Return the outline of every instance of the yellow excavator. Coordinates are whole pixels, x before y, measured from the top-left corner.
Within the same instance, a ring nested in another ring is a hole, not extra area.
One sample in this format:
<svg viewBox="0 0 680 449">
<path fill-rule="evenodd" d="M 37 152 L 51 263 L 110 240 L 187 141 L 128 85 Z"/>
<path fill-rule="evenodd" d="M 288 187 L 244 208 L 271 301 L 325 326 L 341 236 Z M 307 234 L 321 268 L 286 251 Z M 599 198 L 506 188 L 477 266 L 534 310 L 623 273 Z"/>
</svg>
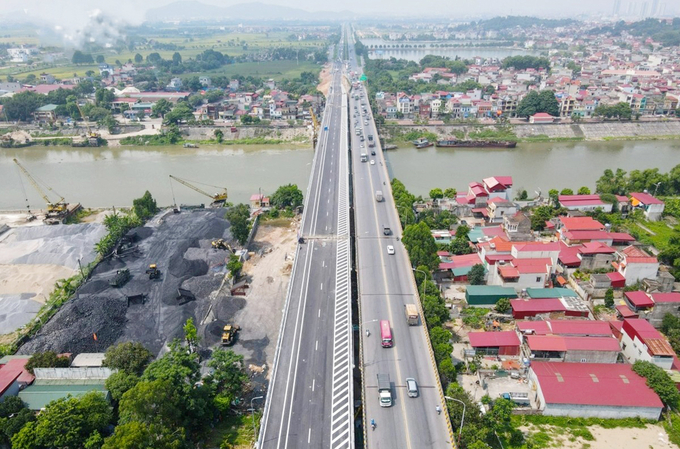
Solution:
<svg viewBox="0 0 680 449">
<path fill-rule="evenodd" d="M 318 136 L 320 125 L 313 108 L 314 107 L 310 107 L 309 110 L 313 125 L 313 145 L 315 149 L 316 145 L 316 144 L 318 140 Z"/>
<path fill-rule="evenodd" d="M 227 193 L 227 189 L 223 187 L 213 186 L 206 184 L 202 184 L 212 187 L 217 188 L 222 190 L 217 193 L 213 194 L 209 193 L 192 184 L 188 181 L 177 177 L 172 175 L 169 175 L 170 178 L 191 189 L 212 199 L 211 207 L 219 207 L 223 206 L 226 201 L 228 197 Z"/>
<path fill-rule="evenodd" d="M 99 146 L 99 140 L 101 137 L 100 133 L 91 130 L 88 120 L 83 113 L 77 101 L 76 100 L 76 105 L 79 112 L 86 126 L 88 132 L 87 134 L 89 146 Z"/>
<path fill-rule="evenodd" d="M 68 214 L 68 204 L 64 202 L 64 198 L 47 185 L 47 190 L 52 192 L 60 198 L 56 202 L 52 202 L 46 193 L 40 185 L 20 162 L 15 157 L 13 160 L 24 175 L 29 181 L 47 204 L 45 209 L 47 210 L 46 219 L 62 219 Z"/>
</svg>

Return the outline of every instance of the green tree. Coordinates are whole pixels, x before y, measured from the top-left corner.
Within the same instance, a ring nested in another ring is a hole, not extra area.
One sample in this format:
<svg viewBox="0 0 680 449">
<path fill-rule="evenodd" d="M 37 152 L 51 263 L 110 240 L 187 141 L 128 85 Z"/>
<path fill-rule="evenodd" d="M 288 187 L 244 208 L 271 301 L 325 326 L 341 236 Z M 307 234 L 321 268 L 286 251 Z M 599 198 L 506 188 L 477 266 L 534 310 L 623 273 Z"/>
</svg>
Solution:
<svg viewBox="0 0 680 449">
<path fill-rule="evenodd" d="M 217 128 L 214 132 L 215 139 L 216 139 L 218 143 L 221 143 L 223 140 L 224 134 L 222 130 L 218 129 Z"/>
<path fill-rule="evenodd" d="M 135 64 L 141 64 L 143 62 L 143 58 L 141 54 L 137 53 L 136 55 L 135 53 L 134 60 Z"/>
<path fill-rule="evenodd" d="M 227 268 L 230 272 L 231 275 L 233 279 L 236 279 L 242 268 L 244 264 L 240 261 L 238 256 L 232 254 L 229 258 L 229 260 L 227 263 Z"/>
<path fill-rule="evenodd" d="M 436 269 L 439 265 L 439 259 L 436 253 L 437 247 L 433 237 L 429 228 L 424 222 L 409 225 L 404 229 L 403 234 L 402 241 L 409 254 L 410 259 L 413 266 L 425 265 L 431 270 Z"/>
<path fill-rule="evenodd" d="M 172 110 L 172 103 L 165 99 L 161 99 L 156 102 L 152 108 L 152 114 L 156 116 L 161 116 L 159 117 L 164 118 L 166 114 Z"/>
<path fill-rule="evenodd" d="M 70 361 L 68 357 L 64 356 L 58 356 L 54 351 L 41 352 L 34 353 L 29 359 L 25 366 L 26 370 L 33 374 L 34 372 L 34 368 L 70 367 Z"/>
<path fill-rule="evenodd" d="M 197 347 L 200 340 L 197 329 L 194 323 L 193 318 L 188 318 L 184 326 L 183 325 L 183 329 L 185 336 L 185 340 L 189 346 L 192 351 Z"/>
<path fill-rule="evenodd" d="M 531 226 L 532 230 L 536 231 L 540 231 L 544 229 L 546 221 L 550 220 L 553 216 L 554 212 L 552 207 L 548 206 L 540 206 L 535 208 L 531 217 Z"/>
<path fill-rule="evenodd" d="M 35 414 L 27 408 L 26 404 L 17 396 L 6 396 L 0 404 L 0 444 L 9 444 L 13 436 L 20 431 L 22 427 L 28 423 L 36 420 Z"/>
<path fill-rule="evenodd" d="M 105 382 L 106 389 L 110 392 L 112 399 L 118 403 L 124 394 L 135 386 L 140 380 L 139 376 L 134 373 L 123 371 L 116 371 L 107 378 Z"/>
<path fill-rule="evenodd" d="M 144 448 L 163 449 L 184 449 L 186 443 L 183 427 L 174 430 L 154 424 L 149 425 L 136 421 L 132 421 L 117 426 L 113 434 L 105 440 L 102 449 L 140 449 Z"/>
<path fill-rule="evenodd" d="M 123 394 L 119 406 L 119 423 L 124 424 L 134 422 L 139 422 L 149 425 L 154 424 L 165 427 L 174 428 L 181 427 L 184 422 L 182 404 L 188 399 L 175 389 L 170 380 L 158 379 L 151 381 L 140 381 L 132 388 Z"/>
<path fill-rule="evenodd" d="M 677 410 L 680 400 L 680 393 L 675 385 L 674 381 L 670 377 L 662 368 L 650 362 L 637 360 L 633 365 L 633 370 L 639 375 L 646 378 L 648 386 L 653 389 L 662 401 L 671 408 Z"/>
<path fill-rule="evenodd" d="M 434 200 L 443 198 L 444 196 L 444 194 L 441 188 L 435 188 L 431 190 L 430 190 L 429 194 L 430 198 Z"/>
<path fill-rule="evenodd" d="M 451 199 L 456 198 L 457 192 L 458 191 L 454 188 L 448 188 L 444 190 L 443 194 L 445 198 L 447 198 Z"/>
<path fill-rule="evenodd" d="M 141 375 L 146 367 L 153 358 L 153 354 L 148 350 L 139 342 L 124 342 L 114 346 L 110 346 L 106 351 L 103 363 L 104 366 L 134 374 Z"/>
<path fill-rule="evenodd" d="M 470 270 L 467 275 L 468 281 L 471 285 L 481 285 L 485 283 L 485 267 L 481 264 L 475 264 Z"/>
<path fill-rule="evenodd" d="M 578 195 L 590 195 L 591 193 L 591 191 L 588 187 L 584 186 L 583 186 L 578 189 Z"/>
<path fill-rule="evenodd" d="M 189 121 L 194 119 L 193 109 L 185 102 L 180 102 L 169 112 L 165 114 L 164 119 L 164 124 L 176 124 L 182 121 Z"/>
<path fill-rule="evenodd" d="M 145 221 L 153 216 L 158 210 L 156 200 L 152 196 L 149 191 L 146 191 L 142 197 L 133 200 L 133 210 L 135 214 L 140 220 Z"/>
<path fill-rule="evenodd" d="M 250 225 L 249 220 L 250 214 L 248 205 L 240 204 L 229 208 L 224 217 L 230 222 L 230 231 L 233 237 L 242 245 L 246 244 L 250 231 Z"/>
<path fill-rule="evenodd" d="M 496 303 L 494 309 L 495 307 L 496 312 L 501 313 L 505 313 L 510 311 L 511 309 L 511 304 L 509 299 L 507 298 L 500 298 Z"/>
<path fill-rule="evenodd" d="M 612 289 L 611 287 L 606 290 L 604 298 L 604 305 L 609 308 L 612 308 L 614 305 L 614 294 L 613 287 Z"/>
<path fill-rule="evenodd" d="M 96 57 L 96 61 L 99 65 L 100 64 L 105 62 L 105 59 L 103 55 L 97 55 Z"/>
<path fill-rule="evenodd" d="M 517 115 L 520 117 L 528 117 L 541 112 L 549 114 L 553 116 L 559 116 L 559 105 L 553 91 L 549 90 L 540 91 L 540 93 L 535 90 L 531 90 L 519 103 L 517 109 Z"/>
<path fill-rule="evenodd" d="M 76 398 L 72 397 L 61 398 L 51 402 L 38 416 L 36 422 L 30 422 L 12 437 L 12 447 L 19 449 L 59 448 L 78 448 L 85 447 L 86 442 L 96 433 L 104 433 L 111 422 L 112 416 L 112 409 L 102 393 L 93 391 Z"/>
<path fill-rule="evenodd" d="M 44 104 L 45 97 L 39 94 L 29 91 L 16 93 L 10 98 L 3 100 L 3 112 L 8 120 L 25 121 L 32 120 L 34 111 Z"/>
<path fill-rule="evenodd" d="M 180 54 L 181 53 L 175 52 L 172 57 L 172 63 L 175 65 L 181 65 L 182 63 L 182 58 Z"/>
<path fill-rule="evenodd" d="M 86 54 L 79 50 L 76 50 L 73 55 L 72 58 L 72 63 L 75 64 L 93 64 L 94 60 L 91 54 Z"/>
<path fill-rule="evenodd" d="M 271 205 L 280 209 L 289 208 L 296 208 L 302 205 L 303 199 L 303 194 L 296 184 L 290 184 L 279 187 L 271 197 Z"/>
<path fill-rule="evenodd" d="M 572 189 L 567 188 L 560 190 L 560 195 L 573 195 L 574 193 Z"/>
<path fill-rule="evenodd" d="M 95 91 L 95 103 L 97 106 L 109 109 L 111 108 L 111 104 L 115 98 L 113 91 L 105 88 L 100 88 Z"/>
<path fill-rule="evenodd" d="M 214 389 L 214 402 L 215 406 L 220 412 L 225 413 L 230 409 L 233 402 L 242 392 L 248 381 L 248 377 L 245 370 L 244 357 L 229 350 L 218 349 L 213 352 L 208 364 L 212 370 L 212 374 L 206 379 L 206 383 L 210 384 Z"/>
</svg>

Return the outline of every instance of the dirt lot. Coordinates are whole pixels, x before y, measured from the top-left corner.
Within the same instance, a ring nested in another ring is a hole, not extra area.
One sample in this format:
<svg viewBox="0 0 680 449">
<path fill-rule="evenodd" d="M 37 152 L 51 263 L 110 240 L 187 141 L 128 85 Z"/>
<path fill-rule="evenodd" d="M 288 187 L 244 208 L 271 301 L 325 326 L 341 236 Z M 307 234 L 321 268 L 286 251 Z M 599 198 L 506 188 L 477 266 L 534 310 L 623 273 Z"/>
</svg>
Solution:
<svg viewBox="0 0 680 449">
<path fill-rule="evenodd" d="M 316 89 L 323 93 L 327 98 L 329 89 L 332 79 L 332 74 L 329 69 L 329 65 L 325 65 L 319 76 L 320 80 L 319 84 Z"/>
<path fill-rule="evenodd" d="M 669 441 L 667 433 L 661 425 L 649 425 L 644 428 L 620 428 L 606 429 L 599 426 L 588 427 L 595 440 L 587 441 L 581 438 L 575 438 L 564 429 L 551 426 L 537 426 L 531 425 L 518 428 L 525 433 L 535 433 L 539 431 L 545 432 L 552 438 L 549 447 L 568 449 L 583 449 L 642 448 L 648 449 L 675 448 L 679 447 Z"/>
<path fill-rule="evenodd" d="M 234 346 L 234 350 L 244 355 L 246 361 L 256 371 L 262 371 L 265 377 L 269 376 L 269 368 L 273 362 L 276 344 L 278 337 L 282 315 L 295 254 L 297 228 L 300 222 L 282 219 L 259 226 L 251 250 L 255 254 L 244 264 L 243 273 L 248 280 L 250 287 L 244 307 L 235 314 L 234 321 L 243 328 L 239 338 L 239 344 Z"/>
</svg>

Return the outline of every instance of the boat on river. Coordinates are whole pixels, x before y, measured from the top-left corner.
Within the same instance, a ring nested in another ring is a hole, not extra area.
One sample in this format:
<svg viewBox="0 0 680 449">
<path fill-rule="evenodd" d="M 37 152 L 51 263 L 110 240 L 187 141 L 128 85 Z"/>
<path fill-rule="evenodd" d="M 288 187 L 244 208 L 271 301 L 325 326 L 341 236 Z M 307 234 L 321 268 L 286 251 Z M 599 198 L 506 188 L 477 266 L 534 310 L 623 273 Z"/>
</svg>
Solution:
<svg viewBox="0 0 680 449">
<path fill-rule="evenodd" d="M 415 147 L 419 149 L 433 146 L 434 144 L 427 139 L 425 138 L 420 138 L 411 142 L 415 145 Z"/>
<path fill-rule="evenodd" d="M 444 148 L 451 147 L 471 147 L 494 148 L 515 148 L 518 142 L 510 141 L 484 140 L 471 140 L 449 139 L 445 139 L 443 140 L 438 140 L 435 146 Z"/>
</svg>

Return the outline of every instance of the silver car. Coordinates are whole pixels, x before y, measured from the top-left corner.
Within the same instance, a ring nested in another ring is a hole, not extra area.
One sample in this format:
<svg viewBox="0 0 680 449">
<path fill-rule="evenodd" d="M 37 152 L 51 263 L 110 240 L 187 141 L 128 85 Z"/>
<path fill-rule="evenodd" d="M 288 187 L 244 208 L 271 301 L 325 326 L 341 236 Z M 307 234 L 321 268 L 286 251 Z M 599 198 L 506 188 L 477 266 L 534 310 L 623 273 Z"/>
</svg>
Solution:
<svg viewBox="0 0 680 449">
<path fill-rule="evenodd" d="M 418 386 L 416 380 L 413 378 L 407 378 L 406 380 L 406 384 L 407 392 L 409 397 L 414 398 L 418 397 L 419 392 L 418 390 Z"/>
</svg>

